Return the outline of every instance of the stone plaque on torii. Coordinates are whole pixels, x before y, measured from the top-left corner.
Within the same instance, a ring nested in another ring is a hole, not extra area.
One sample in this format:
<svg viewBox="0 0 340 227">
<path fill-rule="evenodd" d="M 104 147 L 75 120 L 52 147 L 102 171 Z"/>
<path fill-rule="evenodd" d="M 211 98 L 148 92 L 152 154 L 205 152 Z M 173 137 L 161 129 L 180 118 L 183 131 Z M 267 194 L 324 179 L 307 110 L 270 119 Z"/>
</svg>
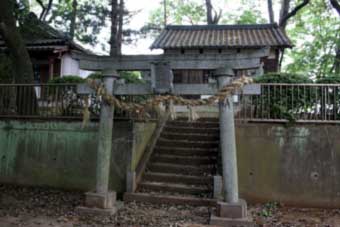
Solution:
<svg viewBox="0 0 340 227">
<path fill-rule="evenodd" d="M 230 83 L 235 75 L 235 70 L 258 69 L 262 67 L 261 58 L 269 56 L 269 48 L 263 48 L 261 49 L 250 49 L 244 50 L 240 53 L 232 51 L 226 53 L 216 54 L 188 54 L 184 55 L 178 54 L 154 55 L 133 55 L 129 56 L 125 55 L 114 57 L 87 55 L 72 53 L 73 58 L 79 60 L 80 69 L 95 71 L 103 71 L 105 89 L 113 95 L 137 95 L 160 94 L 185 95 L 214 95 L 222 88 Z M 246 219 L 246 203 L 239 199 L 236 148 L 233 103 L 232 96 L 226 101 L 219 103 L 220 138 L 220 144 L 222 156 L 224 200 L 223 202 L 218 202 L 217 208 L 219 217 L 212 217 L 212 224 L 238 219 Z M 115 210 L 114 206 L 115 194 L 109 191 L 109 174 L 112 144 L 113 116 L 114 108 L 103 101 L 100 118 L 98 151 L 97 154 L 97 167 L 96 192 L 92 193 L 87 193 L 86 200 L 86 207 L 81 208 L 86 211 L 93 209 L 112 214 Z M 214 75 L 217 79 L 217 83 L 201 84 L 173 84 L 173 77 L 172 70 L 178 69 L 191 69 L 214 70 Z M 151 83 L 141 84 L 124 84 L 114 83 L 115 80 L 119 78 L 119 71 L 149 71 L 151 74 Z M 260 94 L 261 90 L 259 85 L 246 85 L 243 90 L 243 94 Z M 94 92 L 86 85 L 82 85 L 78 87 L 78 93 L 90 93 Z"/>
</svg>

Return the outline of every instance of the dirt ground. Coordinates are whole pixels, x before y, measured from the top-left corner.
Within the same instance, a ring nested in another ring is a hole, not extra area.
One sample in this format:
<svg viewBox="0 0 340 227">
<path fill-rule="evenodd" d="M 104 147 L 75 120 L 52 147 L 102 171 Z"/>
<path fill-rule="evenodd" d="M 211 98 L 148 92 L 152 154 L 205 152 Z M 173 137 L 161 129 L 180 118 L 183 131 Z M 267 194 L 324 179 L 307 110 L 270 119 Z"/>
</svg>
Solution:
<svg viewBox="0 0 340 227">
<path fill-rule="evenodd" d="M 107 218 L 80 216 L 75 212 L 75 208 L 83 203 L 84 198 L 83 193 L 77 192 L 67 192 L 58 190 L 42 188 L 21 187 L 5 185 L 0 185 L 0 227 L 107 227 L 111 226 L 138 227 L 196 227 L 203 226 L 208 224 L 210 214 L 215 211 L 206 207 L 198 207 L 161 205 L 154 205 L 139 203 L 132 203 L 126 204 L 118 203 L 119 210 L 117 214 Z M 295 208 L 289 208 L 273 202 L 274 203 L 261 204 L 249 207 L 249 210 L 257 226 L 286 226 L 335 227 L 340 226 L 340 210 L 307 209 Z"/>
</svg>

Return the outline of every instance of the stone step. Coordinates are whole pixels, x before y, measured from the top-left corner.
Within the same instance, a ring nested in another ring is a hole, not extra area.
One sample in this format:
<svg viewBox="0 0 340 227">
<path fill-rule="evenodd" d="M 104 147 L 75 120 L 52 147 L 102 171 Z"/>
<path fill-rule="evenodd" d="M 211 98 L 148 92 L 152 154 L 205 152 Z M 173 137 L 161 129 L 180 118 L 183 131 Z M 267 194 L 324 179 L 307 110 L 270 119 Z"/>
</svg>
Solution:
<svg viewBox="0 0 340 227">
<path fill-rule="evenodd" d="M 193 122 L 183 121 L 176 120 L 174 121 L 168 121 L 166 125 L 169 126 L 183 127 L 200 128 L 219 128 L 219 123 L 217 122 L 211 122 L 205 121 L 207 122 L 201 122 L 197 121 Z"/>
<path fill-rule="evenodd" d="M 155 204 L 164 204 L 179 205 L 200 206 L 204 206 L 215 207 L 217 202 L 218 201 L 213 199 L 203 198 L 188 197 L 180 196 L 164 195 L 145 193 L 125 193 L 124 196 L 124 201 L 127 202 L 139 202 Z"/>
<path fill-rule="evenodd" d="M 171 140 L 160 138 L 157 142 L 156 146 L 161 146 L 174 147 L 179 148 L 177 147 L 184 148 L 215 148 L 219 146 L 219 141 L 206 141 L 208 142 L 201 141 L 197 141 L 179 140 Z"/>
<path fill-rule="evenodd" d="M 168 164 L 169 163 L 152 162 L 154 163 L 149 163 L 148 168 L 151 172 L 168 173 L 179 174 L 197 176 L 208 176 L 212 175 L 215 171 L 215 169 L 216 169 L 214 165 L 201 165 L 203 166 L 188 165 Z"/>
<path fill-rule="evenodd" d="M 211 187 L 194 185 L 189 185 L 174 183 L 162 182 L 158 182 L 142 181 L 139 185 L 139 189 L 142 190 L 152 191 L 159 192 L 165 192 L 176 193 L 194 195 L 200 196 L 201 195 L 207 194 L 211 192 Z"/>
<path fill-rule="evenodd" d="M 166 131 L 161 134 L 161 138 L 162 138 L 170 140 L 183 140 L 183 139 L 191 141 L 219 141 L 219 134 L 213 134 L 195 133 L 191 133 L 173 132 L 166 132 Z"/>
<path fill-rule="evenodd" d="M 190 127 L 182 126 L 184 127 L 174 126 L 169 126 L 169 125 L 164 127 L 163 132 L 176 133 L 199 133 L 214 134 L 219 135 L 219 128 L 204 128 Z"/>
<path fill-rule="evenodd" d="M 190 165 L 212 165 L 216 164 L 216 156 L 208 156 L 203 157 L 199 156 L 178 156 L 174 155 L 158 154 L 154 154 L 151 160 L 153 162 L 157 162 L 173 164 Z"/>
<path fill-rule="evenodd" d="M 147 181 L 154 182 L 159 182 L 178 183 L 192 185 L 212 185 L 213 183 L 213 177 L 211 176 L 191 176 L 179 174 L 160 173 L 152 172 L 146 172 L 143 179 Z"/>
<path fill-rule="evenodd" d="M 186 156 L 216 156 L 218 152 L 218 148 L 176 148 L 170 147 L 156 146 L 154 151 L 156 155 L 157 154 L 165 154 L 169 155 Z"/>
</svg>

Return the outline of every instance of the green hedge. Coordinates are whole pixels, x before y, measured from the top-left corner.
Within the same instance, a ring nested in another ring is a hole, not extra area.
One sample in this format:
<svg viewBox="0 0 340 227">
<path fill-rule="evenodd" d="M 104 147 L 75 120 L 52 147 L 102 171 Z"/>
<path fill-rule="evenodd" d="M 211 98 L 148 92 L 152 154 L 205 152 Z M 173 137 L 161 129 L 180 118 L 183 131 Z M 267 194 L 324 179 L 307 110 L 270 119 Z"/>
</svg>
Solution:
<svg viewBox="0 0 340 227">
<path fill-rule="evenodd" d="M 336 76 L 330 76 L 322 78 L 317 79 L 316 83 L 331 84 L 339 83 L 340 85 L 340 75 Z"/>
<path fill-rule="evenodd" d="M 101 79 L 102 77 L 102 73 L 98 72 L 96 72 L 91 74 L 86 78 L 89 79 Z"/>
<path fill-rule="evenodd" d="M 294 120 L 294 114 L 302 109 L 306 109 L 313 105 L 314 102 L 312 101 L 310 96 L 304 96 L 304 88 L 296 87 L 285 87 L 287 86 L 279 88 L 281 89 L 270 87 L 263 87 L 261 97 L 257 97 L 256 102 L 262 105 L 255 107 L 257 111 L 261 113 L 261 115 L 276 119 L 277 118 L 283 118 L 292 121 Z M 304 75 L 299 74 L 283 73 L 269 73 L 271 74 L 266 74 L 255 79 L 255 83 L 278 83 L 291 84 L 314 83 L 311 79 Z"/>
<path fill-rule="evenodd" d="M 283 86 L 275 88 L 271 86 L 263 86 L 261 96 L 254 96 L 253 102 L 255 105 L 255 114 L 260 114 L 258 115 L 268 117 L 275 119 L 279 118 L 287 119 L 291 121 L 294 121 L 297 115 L 302 112 L 307 112 L 310 110 L 315 109 L 315 106 L 321 106 L 321 109 L 325 110 L 329 107 L 333 111 L 337 111 L 338 106 L 340 106 L 340 90 L 337 88 L 330 89 L 324 88 L 299 86 Z M 276 73 L 272 73 L 261 76 L 255 79 L 255 82 L 264 84 L 269 83 L 301 84 L 308 83 L 312 83 L 319 84 L 317 83 L 331 84 L 340 83 L 340 76 L 331 76 L 319 79 L 314 81 L 304 75 L 298 74 Z M 319 98 L 321 94 L 328 96 L 331 103 L 325 103 L 325 100 Z M 332 114 L 338 119 L 340 118 L 339 113 Z M 334 109 L 330 106 L 335 105 Z"/>
<path fill-rule="evenodd" d="M 262 76 L 255 78 L 255 82 L 258 83 L 286 83 L 290 84 L 299 83 L 313 83 L 313 80 L 304 75 L 299 74 L 283 73 L 269 73 L 271 74 L 266 74 Z"/>
<path fill-rule="evenodd" d="M 55 84 L 60 84 L 77 83 L 84 83 L 85 81 L 85 79 L 79 76 L 73 75 L 66 75 L 62 77 L 58 77 L 53 79 L 48 82 L 48 83 Z"/>
</svg>

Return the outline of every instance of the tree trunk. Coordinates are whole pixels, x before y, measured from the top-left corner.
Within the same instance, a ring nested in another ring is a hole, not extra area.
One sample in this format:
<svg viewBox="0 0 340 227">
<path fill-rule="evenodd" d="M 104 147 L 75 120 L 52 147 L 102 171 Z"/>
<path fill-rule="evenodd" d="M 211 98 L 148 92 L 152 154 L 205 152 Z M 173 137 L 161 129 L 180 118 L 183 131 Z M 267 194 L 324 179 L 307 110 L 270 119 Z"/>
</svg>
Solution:
<svg viewBox="0 0 340 227">
<path fill-rule="evenodd" d="M 30 83 L 34 83 L 34 76 L 33 69 L 29 54 L 26 48 L 25 43 L 16 25 L 16 19 L 14 16 L 14 5 L 13 1 L 9 0 L 0 0 L 0 33 L 8 49 L 9 55 L 11 59 L 12 63 L 16 67 L 13 67 L 14 77 L 14 82 L 24 84 Z M 32 88 L 28 87 L 26 90 L 25 96 L 20 97 L 26 100 L 22 102 L 17 100 L 11 103 L 16 103 L 16 110 L 12 111 L 20 114 L 29 115 L 33 115 L 37 113 L 37 101 L 35 92 L 33 86 Z M 12 97 L 17 97 L 17 94 L 8 94 Z"/>
<path fill-rule="evenodd" d="M 336 49 L 336 53 L 334 61 L 334 71 L 336 75 L 340 76 L 340 49 L 339 45 Z"/>
<path fill-rule="evenodd" d="M 267 0 L 268 7 L 269 21 L 270 23 L 274 23 L 275 22 L 274 18 L 274 14 L 272 0 Z"/>
<path fill-rule="evenodd" d="M 213 8 L 211 2 L 211 0 L 206 0 L 206 4 L 207 16 L 207 21 L 208 25 L 214 24 L 213 19 L 213 11 L 212 13 Z"/>
<path fill-rule="evenodd" d="M 164 27 L 168 26 L 167 25 L 168 18 L 167 11 L 167 0 L 164 0 L 163 4 L 164 10 Z"/>
<path fill-rule="evenodd" d="M 120 0 L 118 3 L 118 0 L 111 0 L 111 4 L 112 8 L 111 13 L 111 29 L 110 46 L 111 44 L 110 52 L 110 56 L 114 56 L 121 55 L 122 41 L 123 37 L 123 33 L 124 13 L 124 0 Z"/>
<path fill-rule="evenodd" d="M 289 12 L 290 4 L 290 0 L 282 0 L 281 5 L 280 15 L 279 24 L 283 31 L 285 31 L 286 30 L 287 20 L 283 20 L 285 19 Z"/>
<path fill-rule="evenodd" d="M 336 53 L 334 61 L 334 70 L 335 74 L 336 74 L 340 76 L 340 44 L 338 43 L 336 47 L 335 53 Z M 340 2 L 339 4 L 338 0 L 330 0 L 330 2 L 333 7 L 337 12 L 340 18 Z"/>
<path fill-rule="evenodd" d="M 310 0 L 304 0 L 294 8 L 290 11 L 290 6 L 291 0 L 282 0 L 281 5 L 280 17 L 279 22 L 279 26 L 284 33 L 286 33 L 286 29 L 287 25 L 289 19 L 293 17 L 303 8 L 307 5 L 309 4 Z M 281 66 L 284 56 L 284 51 L 281 51 L 280 64 L 279 66 L 281 71 Z"/>
<path fill-rule="evenodd" d="M 117 36 L 117 40 L 118 46 L 117 51 L 117 55 L 121 55 L 122 54 L 122 50 L 123 33 L 124 14 L 124 6 L 125 8 L 124 0 L 120 0 L 119 11 L 118 31 Z"/>
<path fill-rule="evenodd" d="M 280 20 L 279 25 L 284 32 L 286 32 L 286 27 L 289 19 L 293 17 L 303 8 L 310 3 L 310 0 L 304 0 L 294 8 L 290 11 L 290 6 L 291 0 L 282 0 L 281 10 L 280 15 Z"/>
<path fill-rule="evenodd" d="M 339 15 L 340 17 L 340 4 L 338 0 L 330 0 L 330 2 L 333 7 L 337 12 Z"/>
<path fill-rule="evenodd" d="M 10 54 L 11 59 L 13 63 L 16 67 L 13 68 L 15 75 L 14 81 L 17 83 L 34 83 L 34 78 L 33 69 L 29 54 L 26 48 L 25 43 L 16 25 L 16 20 L 14 16 L 14 8 L 12 0 L 0 0 L 0 33 L 7 47 Z"/>
<path fill-rule="evenodd" d="M 72 5 L 72 11 L 70 27 L 70 31 L 69 35 L 72 41 L 74 39 L 76 26 L 76 21 L 77 11 L 77 7 L 78 5 L 77 0 L 73 0 Z"/>
<path fill-rule="evenodd" d="M 41 20 L 44 21 L 46 21 L 46 19 L 52 7 L 53 1 L 54 0 L 49 0 L 47 7 L 45 9 L 44 16 L 43 14 Z"/>
<path fill-rule="evenodd" d="M 118 51 L 118 44 L 117 40 L 118 28 L 118 0 L 111 0 L 111 28 L 110 47 L 110 56 L 113 56 L 117 55 Z"/>
</svg>

